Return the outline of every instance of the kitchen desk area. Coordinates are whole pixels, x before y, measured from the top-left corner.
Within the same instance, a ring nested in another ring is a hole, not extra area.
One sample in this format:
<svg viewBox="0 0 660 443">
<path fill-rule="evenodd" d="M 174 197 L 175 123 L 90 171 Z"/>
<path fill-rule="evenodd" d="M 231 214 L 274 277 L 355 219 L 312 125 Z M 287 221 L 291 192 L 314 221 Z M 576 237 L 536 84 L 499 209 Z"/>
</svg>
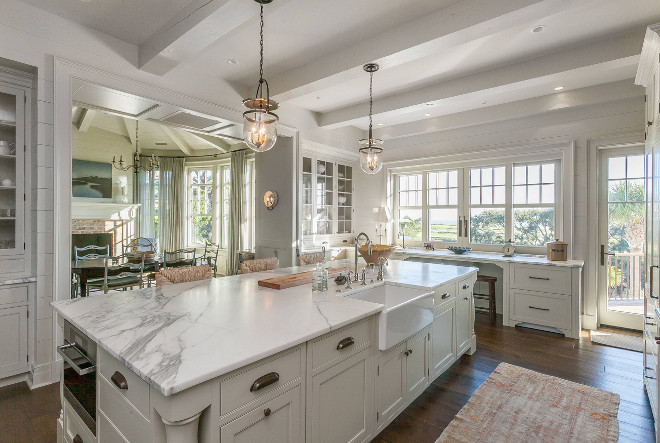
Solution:
<svg viewBox="0 0 660 443">
<path fill-rule="evenodd" d="M 581 260 L 551 261 L 544 256 L 519 254 L 509 257 L 496 253 L 471 251 L 464 254 L 455 254 L 447 250 L 396 249 L 391 258 L 397 260 L 437 263 L 458 263 L 471 266 L 494 265 L 502 270 L 502 305 L 503 325 L 508 326 L 524 325 L 562 333 L 571 338 L 579 339 L 581 328 L 582 296 L 583 283 L 582 269 L 585 262 Z"/>
<path fill-rule="evenodd" d="M 297 267 L 189 283 L 107 294 L 52 303 L 65 332 L 65 371 L 73 379 L 84 376 L 96 386 L 96 400 L 87 408 L 91 421 L 82 418 L 73 392 L 62 396 L 63 412 L 58 424 L 59 442 L 221 442 L 252 441 L 313 442 L 370 441 L 462 355 L 476 352 L 472 290 L 478 269 L 472 267 L 390 260 L 382 280 L 355 285 L 350 289 L 330 283 L 329 291 L 313 294 L 310 283 L 282 290 L 259 287 L 258 280 L 308 271 L 310 267 Z M 69 341 L 83 344 L 77 358 L 67 353 L 79 351 Z M 330 264 L 350 266 L 348 261 Z"/>
</svg>

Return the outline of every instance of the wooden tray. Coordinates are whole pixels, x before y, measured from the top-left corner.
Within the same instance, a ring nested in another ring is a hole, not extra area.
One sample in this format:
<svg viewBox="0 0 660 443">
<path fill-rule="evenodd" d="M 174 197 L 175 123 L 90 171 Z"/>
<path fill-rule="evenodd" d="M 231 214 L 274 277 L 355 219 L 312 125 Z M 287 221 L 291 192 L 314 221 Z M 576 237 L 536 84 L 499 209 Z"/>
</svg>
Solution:
<svg viewBox="0 0 660 443">
<path fill-rule="evenodd" d="M 309 271 L 301 273 L 270 278 L 258 281 L 259 286 L 280 290 L 305 284 L 311 283 L 312 281 L 314 271 Z M 329 280 L 330 279 L 349 269 L 345 267 L 339 267 L 337 268 L 327 268 Z"/>
</svg>

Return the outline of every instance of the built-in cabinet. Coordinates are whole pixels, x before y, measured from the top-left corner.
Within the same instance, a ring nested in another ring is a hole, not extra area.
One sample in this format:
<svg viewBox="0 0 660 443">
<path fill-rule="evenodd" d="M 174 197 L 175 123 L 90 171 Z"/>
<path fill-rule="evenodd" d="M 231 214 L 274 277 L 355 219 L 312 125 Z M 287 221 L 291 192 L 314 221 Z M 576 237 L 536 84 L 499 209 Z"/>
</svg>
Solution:
<svg viewBox="0 0 660 443">
<path fill-rule="evenodd" d="M 647 177 L 646 192 L 645 286 L 644 291 L 645 300 L 644 309 L 644 367 L 643 371 L 644 385 L 651 406 L 655 424 L 656 442 L 660 442 L 660 435 L 658 427 L 658 401 L 660 394 L 658 387 L 658 347 L 660 343 L 657 339 L 660 335 L 660 316 L 658 300 L 660 294 L 660 133 L 660 24 L 656 24 L 647 29 L 635 83 L 646 87 L 646 111 L 645 156 Z"/>
<path fill-rule="evenodd" d="M 31 297 L 32 283 L 0 286 L 0 338 L 0 378 L 8 377 L 29 371 L 28 310 Z"/>
<path fill-rule="evenodd" d="M 28 276 L 31 268 L 30 257 L 31 242 L 30 237 L 30 204 L 31 200 L 30 167 L 31 138 L 30 134 L 31 96 L 32 78 L 23 73 L 0 67 L 0 281 L 4 278 Z"/>
</svg>

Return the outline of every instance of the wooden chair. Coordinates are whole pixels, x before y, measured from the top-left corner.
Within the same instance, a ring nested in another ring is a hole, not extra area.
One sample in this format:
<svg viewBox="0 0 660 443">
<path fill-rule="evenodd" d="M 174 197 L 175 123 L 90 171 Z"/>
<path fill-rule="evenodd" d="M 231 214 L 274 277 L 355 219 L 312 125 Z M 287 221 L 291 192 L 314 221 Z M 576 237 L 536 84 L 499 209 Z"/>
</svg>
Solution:
<svg viewBox="0 0 660 443">
<path fill-rule="evenodd" d="M 204 262 L 212 268 L 214 277 L 217 277 L 217 261 L 220 248 L 219 245 L 214 244 L 210 243 L 206 243 L 204 251 L 203 256 L 198 259 L 203 263 Z"/>
<path fill-rule="evenodd" d="M 488 308 L 475 307 L 475 311 L 488 312 L 490 322 L 492 323 L 496 322 L 496 309 L 495 286 L 496 281 L 497 283 L 497 278 L 495 277 L 484 275 L 479 274 L 477 277 L 477 282 L 483 282 L 488 284 L 488 294 L 473 293 L 473 298 L 481 300 L 488 300 L 489 304 Z"/>
<path fill-rule="evenodd" d="M 313 265 L 311 264 L 323 263 L 325 256 L 325 252 L 317 252 L 315 253 L 310 253 L 300 254 L 297 258 L 297 262 L 298 266 Z"/>
<path fill-rule="evenodd" d="M 109 256 L 109 245 L 101 246 L 93 245 L 89 245 L 81 248 L 74 246 L 74 258 L 75 266 L 77 266 L 80 260 L 94 260 L 103 259 Z M 76 274 L 72 274 L 72 298 L 78 297 L 79 286 L 80 286 L 79 278 Z M 89 279 L 88 282 L 92 282 L 101 280 L 99 277 L 94 279 Z M 86 292 L 89 293 L 89 288 Z M 94 251 L 88 253 L 87 251 Z"/>
<path fill-rule="evenodd" d="M 195 265 L 196 248 L 190 248 L 188 249 L 181 249 L 174 251 L 165 251 L 163 254 L 164 268 L 172 267 L 176 267 L 193 266 Z"/>
<path fill-rule="evenodd" d="M 124 247 L 124 253 L 131 252 L 149 252 L 156 253 L 155 238 L 137 237 L 129 241 Z"/>
<path fill-rule="evenodd" d="M 247 260 L 240 263 L 240 273 L 245 274 L 255 272 L 259 272 L 276 269 L 279 267 L 279 260 L 276 256 L 271 258 L 268 258 L 251 260 Z"/>
<path fill-rule="evenodd" d="M 194 281 L 208 280 L 212 278 L 212 268 L 208 265 L 201 265 L 199 266 L 163 269 L 156 274 L 156 286 L 161 286 Z"/>
<path fill-rule="evenodd" d="M 87 282 L 88 294 L 90 289 L 96 289 L 101 290 L 107 294 L 109 290 L 114 290 L 132 288 L 136 286 L 143 288 L 144 260 L 144 252 L 140 253 L 129 253 L 115 257 L 105 256 L 105 266 L 103 279 L 97 279 L 91 282 Z M 109 268 L 113 266 L 128 263 L 126 262 L 135 264 L 131 268 L 131 272 L 124 272 L 115 276 L 109 275 Z M 139 259 L 139 264 L 135 262 Z"/>
</svg>

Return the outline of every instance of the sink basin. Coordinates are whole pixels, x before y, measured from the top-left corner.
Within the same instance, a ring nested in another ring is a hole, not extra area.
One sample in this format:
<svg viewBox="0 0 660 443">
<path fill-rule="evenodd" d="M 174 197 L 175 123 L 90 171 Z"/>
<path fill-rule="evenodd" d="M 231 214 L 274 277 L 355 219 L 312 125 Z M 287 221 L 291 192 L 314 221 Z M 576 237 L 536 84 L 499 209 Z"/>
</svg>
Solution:
<svg viewBox="0 0 660 443">
<path fill-rule="evenodd" d="M 369 249 L 367 245 L 360 246 L 358 249 L 359 254 L 363 257 L 367 264 L 371 264 L 378 265 L 379 260 L 381 257 L 387 259 L 392 253 L 395 250 L 396 246 L 389 245 L 373 244 L 371 249 L 373 250 L 371 254 L 368 253 L 368 249 Z"/>
<path fill-rule="evenodd" d="M 378 317 L 379 336 L 379 350 L 385 350 L 399 343 L 432 323 L 433 319 L 433 291 L 389 285 L 383 285 L 356 293 L 349 296 L 350 298 L 383 304 L 385 307 Z"/>
</svg>

